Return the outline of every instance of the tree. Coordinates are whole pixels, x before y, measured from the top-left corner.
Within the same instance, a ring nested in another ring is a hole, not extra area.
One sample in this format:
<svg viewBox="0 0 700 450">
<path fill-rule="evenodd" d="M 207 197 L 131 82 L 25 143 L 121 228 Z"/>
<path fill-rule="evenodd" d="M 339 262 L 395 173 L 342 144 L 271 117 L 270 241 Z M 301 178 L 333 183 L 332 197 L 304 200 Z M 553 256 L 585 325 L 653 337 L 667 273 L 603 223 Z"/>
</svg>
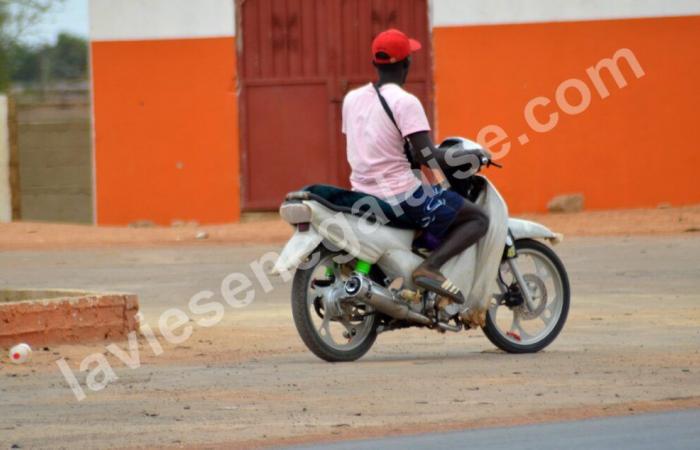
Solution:
<svg viewBox="0 0 700 450">
<path fill-rule="evenodd" d="M 4 41 L 16 42 L 20 38 L 35 25 L 38 23 L 42 16 L 48 12 L 53 8 L 63 3 L 63 0 L 0 0 L 0 11 L 6 20 L 2 22 L 0 30 L 0 38 Z"/>
<path fill-rule="evenodd" d="M 55 45 L 47 50 L 50 63 L 50 69 L 49 73 L 50 79 L 57 80 L 74 80 L 86 78 L 88 62 L 88 46 L 85 39 L 65 33 L 60 33 Z"/>
<path fill-rule="evenodd" d="M 7 72 L 9 73 L 11 82 L 34 83 L 40 82 L 45 83 L 50 83 L 54 81 L 75 80 L 84 80 L 88 78 L 88 44 L 84 38 L 64 33 L 60 33 L 55 45 L 30 46 L 23 43 L 11 43 L 7 53 L 9 57 Z"/>
<path fill-rule="evenodd" d="M 26 32 L 39 21 L 41 17 L 51 9 L 59 5 L 64 0 L 0 0 L 0 92 L 6 91 L 9 86 L 11 70 L 10 60 L 12 51 Z"/>
<path fill-rule="evenodd" d="M 9 58 L 7 71 L 11 81 L 34 82 L 40 81 L 41 65 L 41 56 L 39 50 L 20 43 L 12 43 L 9 48 L 8 54 Z"/>
<path fill-rule="evenodd" d="M 7 25 L 9 19 L 8 16 L 7 6 L 3 1 L 0 5 L 0 92 L 5 92 L 9 84 L 10 78 L 8 50 L 4 31 Z"/>
</svg>

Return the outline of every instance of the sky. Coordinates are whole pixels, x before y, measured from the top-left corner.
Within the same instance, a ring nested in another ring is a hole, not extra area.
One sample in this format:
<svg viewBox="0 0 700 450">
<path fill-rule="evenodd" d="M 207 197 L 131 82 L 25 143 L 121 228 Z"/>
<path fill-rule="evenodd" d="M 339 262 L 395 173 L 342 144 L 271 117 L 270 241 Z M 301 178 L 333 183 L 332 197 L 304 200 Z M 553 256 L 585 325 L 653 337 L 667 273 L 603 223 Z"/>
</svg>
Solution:
<svg viewBox="0 0 700 450">
<path fill-rule="evenodd" d="M 41 22 L 36 25 L 23 36 L 22 40 L 28 43 L 33 44 L 53 43 L 60 32 L 65 31 L 82 36 L 87 38 L 88 34 L 89 21 L 88 16 L 88 0 L 63 0 L 63 2 L 56 2 L 58 5 L 54 7 L 42 18 Z"/>
</svg>

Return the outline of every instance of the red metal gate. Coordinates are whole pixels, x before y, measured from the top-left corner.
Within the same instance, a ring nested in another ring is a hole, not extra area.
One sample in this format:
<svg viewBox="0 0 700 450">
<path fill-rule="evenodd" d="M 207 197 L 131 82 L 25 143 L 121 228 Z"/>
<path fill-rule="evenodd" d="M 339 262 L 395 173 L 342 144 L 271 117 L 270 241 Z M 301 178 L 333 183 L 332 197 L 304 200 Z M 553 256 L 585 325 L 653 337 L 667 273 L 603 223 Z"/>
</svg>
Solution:
<svg viewBox="0 0 700 450">
<path fill-rule="evenodd" d="M 380 31 L 393 27 L 401 29 L 424 43 L 424 50 L 416 54 L 406 88 L 422 100 L 431 119 L 432 113 L 431 51 L 427 0 L 237 0 L 237 10 L 239 19 L 239 79 L 241 86 L 240 106 L 243 204 L 246 209 L 276 209 L 285 193 L 310 183 L 327 183 L 348 186 L 349 168 L 345 154 L 345 141 L 340 129 L 342 98 L 346 92 L 375 78 L 370 52 L 371 40 Z"/>
</svg>

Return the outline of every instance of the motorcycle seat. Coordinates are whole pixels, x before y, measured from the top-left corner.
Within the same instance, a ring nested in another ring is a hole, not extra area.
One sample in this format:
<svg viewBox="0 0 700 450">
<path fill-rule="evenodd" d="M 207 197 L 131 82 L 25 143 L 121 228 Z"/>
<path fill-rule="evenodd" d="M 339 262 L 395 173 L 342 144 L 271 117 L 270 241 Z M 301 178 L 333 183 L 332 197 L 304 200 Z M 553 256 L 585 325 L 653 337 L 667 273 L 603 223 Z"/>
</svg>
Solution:
<svg viewBox="0 0 700 450">
<path fill-rule="evenodd" d="M 378 222 L 387 226 L 403 229 L 417 229 L 416 225 L 403 214 L 398 215 L 389 203 L 373 195 L 357 191 L 353 191 L 330 185 L 320 184 L 305 186 L 301 191 L 289 193 L 286 197 L 286 201 L 303 200 L 313 200 L 332 210 L 361 217 L 374 223 Z"/>
</svg>

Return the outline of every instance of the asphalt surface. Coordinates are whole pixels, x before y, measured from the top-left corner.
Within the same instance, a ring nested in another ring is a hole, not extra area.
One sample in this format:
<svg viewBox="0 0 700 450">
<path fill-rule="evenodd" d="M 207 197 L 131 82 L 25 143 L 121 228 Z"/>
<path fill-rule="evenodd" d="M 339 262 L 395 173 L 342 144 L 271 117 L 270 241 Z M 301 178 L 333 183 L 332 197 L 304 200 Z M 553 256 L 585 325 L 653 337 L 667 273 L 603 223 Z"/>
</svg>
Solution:
<svg viewBox="0 0 700 450">
<path fill-rule="evenodd" d="M 290 450 L 373 450 L 377 449 L 388 450 L 440 450 L 454 448 L 470 448 L 484 450 L 558 450 L 566 448 L 568 450 L 655 450 L 696 449 L 700 448 L 700 410 L 684 411 L 555 423 L 502 428 L 495 428 L 399 437 L 383 439 L 304 446 L 286 447 Z"/>
</svg>

